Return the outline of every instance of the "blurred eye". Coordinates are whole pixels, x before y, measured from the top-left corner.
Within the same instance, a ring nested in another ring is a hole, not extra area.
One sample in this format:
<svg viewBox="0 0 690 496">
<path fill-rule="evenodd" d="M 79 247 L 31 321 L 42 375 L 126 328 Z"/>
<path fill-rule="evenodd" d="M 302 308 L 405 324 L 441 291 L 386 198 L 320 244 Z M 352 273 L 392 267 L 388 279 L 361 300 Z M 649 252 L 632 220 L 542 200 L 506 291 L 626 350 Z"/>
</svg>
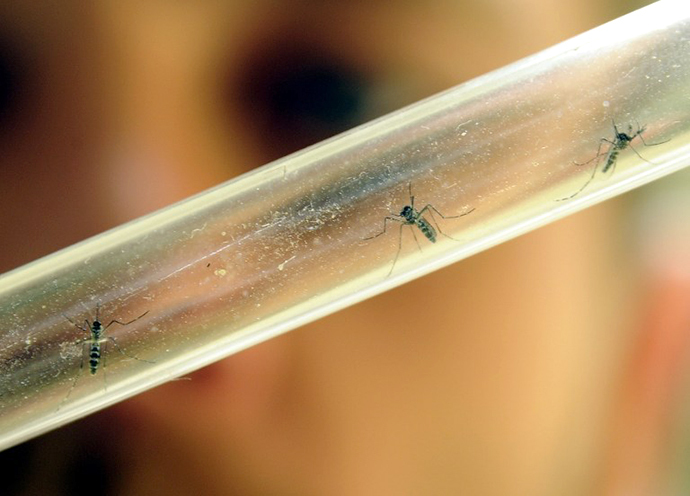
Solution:
<svg viewBox="0 0 690 496">
<path fill-rule="evenodd" d="M 15 122 L 20 116 L 18 115 L 21 107 L 21 101 L 26 88 L 27 80 L 25 66 L 13 43 L 0 37 L 0 135 L 8 133 L 13 129 Z"/>
<path fill-rule="evenodd" d="M 317 53 L 312 49 L 284 49 L 278 46 L 267 53 L 254 55 L 246 67 L 240 83 L 240 103 L 247 115 L 247 119 L 256 126 L 257 135 L 269 159 L 274 159 L 312 144 L 355 126 L 363 121 L 368 113 L 366 109 L 370 86 L 367 76 L 346 62 Z"/>
</svg>

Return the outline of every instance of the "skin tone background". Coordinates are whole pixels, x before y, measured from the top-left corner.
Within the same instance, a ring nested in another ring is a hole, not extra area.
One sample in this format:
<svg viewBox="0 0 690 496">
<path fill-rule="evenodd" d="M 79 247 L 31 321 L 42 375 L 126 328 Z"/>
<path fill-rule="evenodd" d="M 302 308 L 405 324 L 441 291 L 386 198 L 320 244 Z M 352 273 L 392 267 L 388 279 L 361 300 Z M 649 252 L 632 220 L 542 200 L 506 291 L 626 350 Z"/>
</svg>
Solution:
<svg viewBox="0 0 690 496">
<path fill-rule="evenodd" d="M 688 235 L 671 216 L 658 217 L 669 209 L 651 190 L 588 210 L 201 370 L 188 381 L 172 382 L 45 437 L 3 453 L 9 494 L 101 494 L 148 495 L 231 495 L 662 494 L 683 483 L 674 474 L 684 424 L 676 423 L 688 401 L 681 393 L 688 378 L 690 273 Z M 530 54 L 640 6 L 548 0 L 396 2 L 228 1 L 194 2 L 73 1 L 57 6 L 9 2 L 0 7 L 0 50 L 8 70 L 0 103 L 1 270 L 7 270 L 178 200 L 362 122 Z M 335 111 L 324 115 L 310 104 L 319 96 Z"/>
</svg>

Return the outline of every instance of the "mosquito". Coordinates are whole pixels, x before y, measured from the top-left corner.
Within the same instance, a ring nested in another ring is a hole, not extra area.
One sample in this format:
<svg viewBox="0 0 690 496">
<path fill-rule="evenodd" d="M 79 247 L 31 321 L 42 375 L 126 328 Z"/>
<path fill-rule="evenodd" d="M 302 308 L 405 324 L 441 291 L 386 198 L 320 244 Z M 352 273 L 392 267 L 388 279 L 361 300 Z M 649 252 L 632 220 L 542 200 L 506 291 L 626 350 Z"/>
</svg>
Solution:
<svg viewBox="0 0 690 496">
<path fill-rule="evenodd" d="M 84 325 L 80 325 L 66 315 L 62 314 L 67 320 L 77 328 L 87 334 L 88 336 L 79 343 L 82 347 L 81 352 L 80 372 L 84 367 L 84 349 L 88 345 L 89 367 L 91 375 L 95 375 L 102 363 L 102 367 L 104 370 L 106 365 L 105 358 L 106 345 L 110 341 L 122 355 L 135 360 L 148 363 L 155 363 L 155 362 L 138 358 L 125 352 L 119 345 L 114 337 L 104 335 L 106 331 L 114 324 L 125 326 L 132 324 L 148 314 L 148 310 L 136 318 L 128 322 L 124 322 L 114 319 L 108 324 L 104 326 L 100 319 L 100 303 L 96 304 L 96 318 L 91 322 L 87 319 L 84 320 Z M 58 410 L 70 396 L 81 374 L 78 374 L 75 379 L 70 389 L 65 397 L 58 407 Z"/>
<path fill-rule="evenodd" d="M 579 163 L 575 162 L 575 165 L 581 166 L 596 161 L 591 176 L 579 190 L 567 197 L 561 198 L 555 201 L 563 201 L 571 199 L 575 197 L 587 187 L 595 177 L 597 169 L 602 157 L 606 157 L 605 163 L 601 171 L 605 175 L 610 169 L 613 173 L 620 152 L 628 148 L 632 149 L 639 158 L 645 162 L 653 164 L 640 155 L 631 143 L 634 139 L 639 138 L 642 143 L 645 147 L 655 146 L 663 144 L 671 140 L 655 143 L 646 143 L 642 135 L 646 130 L 646 125 L 641 127 L 637 123 L 637 130 L 633 132 L 633 125 L 628 125 L 627 132 L 621 132 L 612 118 L 612 123 L 614 131 L 614 136 L 613 140 L 602 138 L 599 143 L 597 154 L 591 159 L 584 163 Z M 610 146 L 603 152 L 602 147 L 606 144 Z"/>
<path fill-rule="evenodd" d="M 386 277 L 391 275 L 399 257 L 402 246 L 402 231 L 404 226 L 411 226 L 413 235 L 419 249 L 421 250 L 414 228 L 416 226 L 430 242 L 435 243 L 437 239 L 437 232 L 450 239 L 457 240 L 446 234 L 441 230 L 440 226 L 434 217 L 433 212 L 434 212 L 444 219 L 450 219 L 459 218 L 469 214 L 475 210 L 475 207 L 457 216 L 446 216 L 431 204 L 427 204 L 421 210 L 417 210 L 414 205 L 415 198 L 412 192 L 411 183 L 408 183 L 409 196 L 410 202 L 402 208 L 399 214 L 392 213 L 384 218 L 384 223 L 383 230 L 377 234 L 363 239 L 370 240 L 379 237 L 387 232 L 387 221 L 396 222 L 400 223 L 399 236 L 399 246 L 391 268 Z M 427 212 L 436 225 L 436 229 L 424 216 Z"/>
</svg>

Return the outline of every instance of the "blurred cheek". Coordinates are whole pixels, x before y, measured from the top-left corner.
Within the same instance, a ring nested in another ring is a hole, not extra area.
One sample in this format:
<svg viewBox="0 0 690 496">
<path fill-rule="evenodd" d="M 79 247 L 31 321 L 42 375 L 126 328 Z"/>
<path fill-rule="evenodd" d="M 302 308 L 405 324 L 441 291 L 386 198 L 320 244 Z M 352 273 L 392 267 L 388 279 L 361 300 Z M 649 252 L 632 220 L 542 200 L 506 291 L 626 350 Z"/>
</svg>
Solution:
<svg viewBox="0 0 690 496">
<path fill-rule="evenodd" d="M 204 443 L 211 439 L 220 441 L 235 433 L 235 426 L 241 426 L 242 430 L 255 431 L 269 423 L 267 417 L 274 409 L 272 404 L 280 397 L 278 393 L 284 376 L 280 371 L 285 371 L 289 350 L 285 339 L 275 339 L 261 345 L 251 348 L 156 389 L 149 391 L 113 408 L 116 414 L 156 430 L 160 433 L 170 432 L 192 444 Z M 195 418 L 194 423 L 189 423 L 189 418 Z"/>
<path fill-rule="evenodd" d="M 191 167 L 174 156 L 174 150 L 151 143 L 127 143 L 122 150 L 112 155 L 110 161 L 98 179 L 100 183 L 99 190 L 104 191 L 105 201 L 109 206 L 109 218 L 115 225 L 166 206 L 198 192 L 227 178 L 220 175 L 210 166 Z"/>
</svg>

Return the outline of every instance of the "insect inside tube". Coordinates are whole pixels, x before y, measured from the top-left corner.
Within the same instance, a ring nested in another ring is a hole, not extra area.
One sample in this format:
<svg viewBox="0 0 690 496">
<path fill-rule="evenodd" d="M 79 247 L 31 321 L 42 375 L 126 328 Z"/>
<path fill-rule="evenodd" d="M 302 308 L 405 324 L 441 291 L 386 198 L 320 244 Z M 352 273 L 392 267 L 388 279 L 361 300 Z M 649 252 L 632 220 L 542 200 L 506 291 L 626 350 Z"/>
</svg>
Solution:
<svg viewBox="0 0 690 496">
<path fill-rule="evenodd" d="M 88 344 L 89 366 L 91 375 L 95 375 L 99 368 L 102 360 L 104 370 L 106 365 L 105 359 L 106 343 L 111 342 L 122 355 L 142 362 L 151 363 L 155 362 L 142 359 L 124 352 L 117 342 L 114 337 L 104 335 L 106 330 L 114 324 L 125 326 L 129 325 L 145 316 L 148 312 L 148 310 L 138 317 L 128 322 L 124 322 L 114 319 L 108 324 L 103 326 L 99 316 L 100 310 L 100 302 L 96 306 L 96 318 L 91 322 L 85 318 L 83 326 L 77 323 L 67 316 L 63 314 L 64 317 L 77 328 L 89 335 L 79 343 L 81 346 L 81 353 L 80 372 L 84 368 L 84 350 Z M 58 407 L 58 410 L 68 398 L 75 387 L 80 374 L 78 374 L 75 379 L 70 389 L 65 397 Z"/>
<path fill-rule="evenodd" d="M 402 245 L 402 230 L 404 226 L 411 226 L 413 235 L 419 249 L 421 250 L 414 228 L 417 227 L 428 240 L 435 244 L 437 237 L 437 231 L 444 236 L 450 239 L 456 240 L 443 232 L 440 227 L 433 214 L 435 212 L 444 219 L 452 219 L 462 217 L 476 210 L 473 208 L 459 215 L 453 216 L 445 216 L 435 207 L 431 204 L 427 204 L 421 210 L 417 210 L 414 205 L 415 196 L 412 194 L 411 183 L 408 184 L 410 203 L 402 208 L 399 214 L 392 214 L 384 218 L 384 223 L 383 230 L 375 235 L 363 239 L 366 240 L 371 240 L 387 232 L 387 222 L 390 221 L 400 223 L 399 236 L 399 246 L 392 266 L 386 277 L 391 275 L 401 251 Z M 436 225 L 436 229 L 424 216 L 427 212 Z"/>
<path fill-rule="evenodd" d="M 610 170 L 614 170 L 619 153 L 627 148 L 632 149 L 639 158 L 648 163 L 653 164 L 638 153 L 631 143 L 634 139 L 639 138 L 643 145 L 647 147 L 663 144 L 671 140 L 655 143 L 646 143 L 642 135 L 646 130 L 646 126 L 640 126 L 637 123 L 637 130 L 633 131 L 632 125 L 628 126 L 627 132 L 620 132 L 614 121 L 612 120 L 614 135 L 613 141 L 603 137 L 600 141 L 597 153 L 593 158 L 586 162 L 582 163 L 575 162 L 575 165 L 581 166 L 596 161 L 591 176 L 579 190 L 567 197 L 561 198 L 555 201 L 562 201 L 572 199 L 585 189 L 594 178 L 599 164 L 603 156 L 607 157 L 601 171 L 605 174 Z M 602 147 L 606 144 L 610 146 L 603 152 Z"/>
</svg>

